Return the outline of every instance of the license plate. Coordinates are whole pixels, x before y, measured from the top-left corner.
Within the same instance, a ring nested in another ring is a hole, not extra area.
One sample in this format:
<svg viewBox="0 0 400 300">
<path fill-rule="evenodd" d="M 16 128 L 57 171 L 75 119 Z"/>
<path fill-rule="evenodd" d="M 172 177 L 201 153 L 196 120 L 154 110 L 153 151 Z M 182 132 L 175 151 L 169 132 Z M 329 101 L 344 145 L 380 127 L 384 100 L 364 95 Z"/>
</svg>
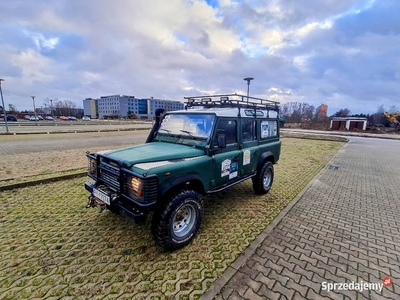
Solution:
<svg viewBox="0 0 400 300">
<path fill-rule="evenodd" d="M 108 195 L 101 191 L 94 188 L 93 189 L 93 196 L 99 199 L 105 203 L 109 205 L 110 205 L 110 197 Z"/>
</svg>

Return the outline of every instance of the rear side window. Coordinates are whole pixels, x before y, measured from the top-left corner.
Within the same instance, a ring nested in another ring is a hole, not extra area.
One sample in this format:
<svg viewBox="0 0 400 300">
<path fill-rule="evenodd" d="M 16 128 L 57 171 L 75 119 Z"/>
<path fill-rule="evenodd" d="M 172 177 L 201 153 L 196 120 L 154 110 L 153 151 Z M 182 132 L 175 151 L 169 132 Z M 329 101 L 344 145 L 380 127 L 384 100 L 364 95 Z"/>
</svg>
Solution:
<svg viewBox="0 0 400 300">
<path fill-rule="evenodd" d="M 242 119 L 242 141 L 244 142 L 248 142 L 257 140 L 257 131 L 256 120 L 246 120 Z"/>
<path fill-rule="evenodd" d="M 261 121 L 261 139 L 266 139 L 270 138 L 277 137 L 278 133 L 277 128 L 277 121 L 274 121 L 270 120 L 272 121 Z"/>
</svg>

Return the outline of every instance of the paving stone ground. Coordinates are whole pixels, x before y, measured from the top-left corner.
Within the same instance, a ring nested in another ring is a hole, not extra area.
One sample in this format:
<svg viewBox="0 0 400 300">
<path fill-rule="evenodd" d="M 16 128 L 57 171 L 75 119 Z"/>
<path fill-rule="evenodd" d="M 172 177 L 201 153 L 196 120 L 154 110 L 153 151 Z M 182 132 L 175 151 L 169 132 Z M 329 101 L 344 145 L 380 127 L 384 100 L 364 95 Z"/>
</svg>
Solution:
<svg viewBox="0 0 400 300">
<path fill-rule="evenodd" d="M 88 194 L 82 185 L 88 178 L 78 178 L 4 191 L 0 192 L 0 291 L 0 299 L 187 299 L 198 299 L 253 241 L 318 173 L 344 144 L 336 142 L 283 138 L 281 158 L 275 169 L 275 182 L 269 194 L 260 196 L 253 192 L 251 181 L 246 181 L 221 193 L 204 197 L 205 209 L 203 221 L 200 231 L 192 243 L 185 248 L 172 252 L 165 252 L 158 248 L 152 237 L 150 228 L 151 218 L 142 227 L 125 218 L 106 211 L 100 214 L 95 210 L 85 208 Z M 47 152 L 55 154 L 54 160 L 60 160 L 59 151 L 36 152 L 37 148 L 54 144 L 34 142 L 38 138 L 28 135 L 23 138 L 21 154 L 0 156 L 6 162 L 12 161 L 11 155 L 20 172 L 37 167 L 35 157 L 40 158 Z M 63 157 L 61 160 L 77 160 L 85 157 L 86 144 L 83 148 L 83 138 L 81 134 L 64 134 L 64 139 L 57 139 L 53 142 L 60 147 L 67 147 L 69 143 L 77 147 L 74 157 Z M 18 141 L 19 136 L 1 136 L 0 151 L 5 140 Z M 121 140 L 100 136 L 96 138 L 106 143 Z M 32 158 L 21 164 L 20 158 L 27 155 Z M 120 136 L 122 142 L 128 143 L 128 136 Z M 46 165 L 55 168 L 54 164 L 45 158 Z M 91 147 L 93 139 L 87 139 Z M 58 137 L 49 135 L 51 140 Z"/>
<path fill-rule="evenodd" d="M 360 138 L 350 138 L 350 142 L 340 151 L 298 197 L 298 201 L 277 226 L 254 242 L 249 248 L 252 254 L 247 257 L 242 265 L 243 258 L 238 258 L 219 280 L 203 295 L 202 299 L 378 299 L 400 299 L 400 170 L 400 141 Z M 345 290 L 326 291 L 321 283 L 381 283 L 385 277 L 390 277 L 393 283 L 379 292 L 366 290 L 361 292 Z"/>
</svg>

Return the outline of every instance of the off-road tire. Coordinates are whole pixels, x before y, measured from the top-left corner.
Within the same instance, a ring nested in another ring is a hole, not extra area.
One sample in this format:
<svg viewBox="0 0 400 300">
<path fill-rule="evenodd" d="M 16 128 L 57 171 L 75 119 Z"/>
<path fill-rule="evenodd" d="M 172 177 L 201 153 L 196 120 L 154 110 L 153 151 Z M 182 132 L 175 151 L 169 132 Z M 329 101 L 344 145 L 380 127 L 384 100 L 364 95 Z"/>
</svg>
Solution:
<svg viewBox="0 0 400 300">
<path fill-rule="evenodd" d="M 173 195 L 162 205 L 154 213 L 152 221 L 152 232 L 157 244 L 165 250 L 176 250 L 185 246 L 194 238 L 201 224 L 203 215 L 203 203 L 199 194 L 192 190 L 183 190 Z"/>
<path fill-rule="evenodd" d="M 268 161 L 258 170 L 257 175 L 252 178 L 253 186 L 253 188 L 256 194 L 264 194 L 268 193 L 272 185 L 274 177 L 274 168 L 272 162 Z"/>
</svg>

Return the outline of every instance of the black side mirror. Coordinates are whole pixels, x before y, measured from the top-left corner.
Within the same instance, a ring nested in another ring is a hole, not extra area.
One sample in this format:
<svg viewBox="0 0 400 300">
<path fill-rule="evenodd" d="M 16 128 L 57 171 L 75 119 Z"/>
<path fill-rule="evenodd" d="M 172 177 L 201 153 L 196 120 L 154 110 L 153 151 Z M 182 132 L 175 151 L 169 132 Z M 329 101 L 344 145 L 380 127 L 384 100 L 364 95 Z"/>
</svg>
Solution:
<svg viewBox="0 0 400 300">
<path fill-rule="evenodd" d="M 225 148 L 226 146 L 226 135 L 224 134 L 218 134 L 217 139 L 218 137 L 218 147 L 221 148 Z"/>
</svg>

